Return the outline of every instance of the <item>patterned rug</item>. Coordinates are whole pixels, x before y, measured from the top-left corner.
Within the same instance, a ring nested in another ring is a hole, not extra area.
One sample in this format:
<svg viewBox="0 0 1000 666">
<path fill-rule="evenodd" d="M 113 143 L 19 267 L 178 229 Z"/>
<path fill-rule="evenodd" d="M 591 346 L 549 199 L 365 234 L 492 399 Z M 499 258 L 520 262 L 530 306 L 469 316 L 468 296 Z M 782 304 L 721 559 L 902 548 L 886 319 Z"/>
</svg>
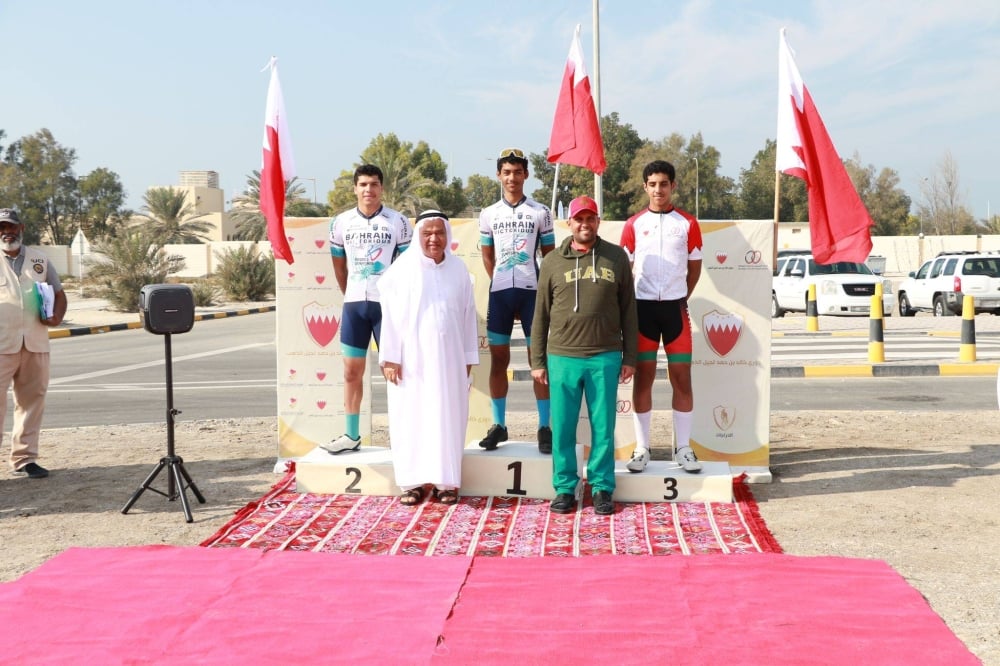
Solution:
<svg viewBox="0 0 1000 666">
<path fill-rule="evenodd" d="M 377 555 L 533 557 L 544 556 L 712 554 L 762 552 L 779 553 L 783 551 L 765 525 L 744 478 L 734 479 L 734 503 L 617 503 L 614 516 L 595 515 L 589 497 L 576 513 L 564 515 L 550 513 L 548 500 L 507 497 L 461 497 L 459 503 L 451 507 L 432 500 L 415 507 L 401 506 L 397 497 L 294 493 L 295 479 L 293 467 L 266 495 L 237 512 L 233 519 L 199 545 L 209 547 L 328 552 Z"/>
</svg>

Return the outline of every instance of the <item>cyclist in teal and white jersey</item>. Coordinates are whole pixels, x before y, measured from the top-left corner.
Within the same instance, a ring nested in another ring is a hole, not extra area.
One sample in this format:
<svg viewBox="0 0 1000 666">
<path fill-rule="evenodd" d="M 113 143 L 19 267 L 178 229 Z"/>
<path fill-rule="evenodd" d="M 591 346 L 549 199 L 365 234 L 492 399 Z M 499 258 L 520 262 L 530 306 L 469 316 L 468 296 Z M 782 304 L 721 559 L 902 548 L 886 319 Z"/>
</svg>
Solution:
<svg viewBox="0 0 1000 666">
<path fill-rule="evenodd" d="M 487 272 L 491 279 L 487 317 L 487 333 L 491 356 L 490 387 L 493 424 L 478 445 L 487 450 L 493 450 L 508 437 L 505 419 L 508 384 L 507 371 L 510 360 L 510 339 L 515 319 L 519 319 L 529 348 L 537 287 L 538 265 L 535 254 L 540 250 L 542 257 L 554 248 L 555 241 L 552 217 L 548 208 L 524 195 L 524 183 L 528 175 L 528 161 L 520 149 L 504 149 L 497 160 L 497 175 L 501 185 L 501 200 L 481 211 L 480 218 L 481 254 Z M 550 422 L 548 386 L 535 381 L 533 386 L 539 413 L 538 444 L 540 452 L 551 453 L 552 441 Z"/>
<path fill-rule="evenodd" d="M 340 331 L 344 373 L 344 398 L 346 433 L 319 446 L 333 453 L 356 449 L 360 443 L 360 414 L 367 350 L 373 335 L 377 347 L 380 337 L 382 315 L 377 285 L 378 278 L 384 273 L 395 258 L 408 247 L 412 237 L 412 228 L 405 215 L 382 205 L 382 172 L 376 165 L 361 165 L 354 172 L 354 186 L 358 207 L 335 216 L 330 225 L 330 245 L 335 278 L 344 298 Z"/>
</svg>

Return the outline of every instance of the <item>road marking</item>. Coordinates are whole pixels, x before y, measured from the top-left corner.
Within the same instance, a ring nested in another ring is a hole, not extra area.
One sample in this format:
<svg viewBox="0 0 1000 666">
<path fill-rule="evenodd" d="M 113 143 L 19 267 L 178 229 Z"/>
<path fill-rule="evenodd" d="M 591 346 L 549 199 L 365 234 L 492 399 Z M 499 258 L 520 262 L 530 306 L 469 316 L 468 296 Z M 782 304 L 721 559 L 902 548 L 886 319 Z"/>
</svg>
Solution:
<svg viewBox="0 0 1000 666">
<path fill-rule="evenodd" d="M 112 368 L 76 375 L 52 379 L 49 383 L 50 387 L 63 384 L 141 369 L 165 365 L 165 358 L 161 360 Z M 234 352 L 260 347 L 273 346 L 273 342 L 256 343 L 187 355 L 173 358 L 173 362 L 183 361 L 214 356 Z"/>
</svg>

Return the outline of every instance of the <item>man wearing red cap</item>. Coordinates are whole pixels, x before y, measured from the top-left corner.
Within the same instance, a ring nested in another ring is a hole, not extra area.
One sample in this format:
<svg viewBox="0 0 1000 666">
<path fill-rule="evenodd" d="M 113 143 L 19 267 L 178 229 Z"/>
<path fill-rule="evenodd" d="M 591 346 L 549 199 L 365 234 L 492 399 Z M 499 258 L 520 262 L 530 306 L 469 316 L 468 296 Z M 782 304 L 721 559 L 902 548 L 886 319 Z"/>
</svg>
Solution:
<svg viewBox="0 0 1000 666">
<path fill-rule="evenodd" d="M 35 479 L 48 476 L 48 471 L 37 463 L 39 438 L 49 380 L 49 365 L 50 361 L 48 327 L 61 324 L 67 308 L 67 299 L 57 272 L 44 253 L 23 246 L 23 225 L 16 211 L 10 208 L 0 208 L 0 244 L 4 257 L 0 262 L 0 381 L 5 393 L 13 383 L 14 417 L 10 462 L 16 474 Z M 52 312 L 40 310 L 39 283 L 47 283 L 54 293 Z M 0 438 L 4 431 L 5 407 L 0 410 Z"/>
<path fill-rule="evenodd" d="M 549 386 L 552 406 L 553 457 L 553 485 L 557 495 L 550 505 L 551 512 L 563 514 L 577 511 L 576 490 L 579 480 L 576 457 L 576 433 L 581 401 L 586 399 L 591 430 L 591 449 L 586 469 L 595 513 L 605 516 L 614 513 L 614 436 L 618 384 L 632 377 L 636 362 L 638 333 L 633 278 L 627 255 L 622 248 L 598 237 L 600 219 L 595 201 L 582 195 L 571 202 L 569 208 L 570 236 L 543 260 L 540 272 L 530 353 L 531 372 L 536 381 Z"/>
<path fill-rule="evenodd" d="M 643 187 L 649 199 L 649 207 L 629 218 L 622 232 L 621 243 L 631 259 L 634 271 L 639 329 L 638 358 L 633 389 L 634 418 L 637 443 L 627 467 L 631 472 L 642 472 L 649 460 L 652 395 L 659 345 L 662 340 L 668 363 L 668 375 L 672 391 L 672 414 L 675 449 L 674 459 L 686 472 L 699 472 L 702 467 L 690 445 L 690 434 L 692 429 L 693 395 L 691 374 L 692 344 L 690 320 L 687 303 L 700 277 L 702 264 L 702 235 L 696 218 L 672 205 L 671 199 L 676 186 L 674 165 L 658 159 L 645 166 L 643 173 Z"/>
</svg>

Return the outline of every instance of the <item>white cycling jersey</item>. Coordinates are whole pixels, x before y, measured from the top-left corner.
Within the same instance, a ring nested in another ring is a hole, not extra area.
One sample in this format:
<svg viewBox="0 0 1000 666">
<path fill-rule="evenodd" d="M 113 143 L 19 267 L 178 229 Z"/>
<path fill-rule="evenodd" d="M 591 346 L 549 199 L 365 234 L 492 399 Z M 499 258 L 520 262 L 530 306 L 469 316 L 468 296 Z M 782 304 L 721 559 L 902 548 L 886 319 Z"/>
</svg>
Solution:
<svg viewBox="0 0 1000 666">
<path fill-rule="evenodd" d="M 330 245 L 332 257 L 346 258 L 348 273 L 347 286 L 344 296 L 344 302 L 379 301 L 377 281 L 397 256 L 408 247 L 412 239 L 412 227 L 404 215 L 383 205 L 372 217 L 366 217 L 356 208 L 343 212 L 332 219 L 330 226 Z"/>
<path fill-rule="evenodd" d="M 512 206 L 503 199 L 481 211 L 479 225 L 482 245 L 494 247 L 495 263 L 491 285 L 491 292 L 512 288 L 537 289 L 538 265 L 535 258 L 536 252 L 541 246 L 553 246 L 555 242 L 553 222 L 549 209 L 535 200 L 525 197 L 517 204 Z"/>
</svg>

